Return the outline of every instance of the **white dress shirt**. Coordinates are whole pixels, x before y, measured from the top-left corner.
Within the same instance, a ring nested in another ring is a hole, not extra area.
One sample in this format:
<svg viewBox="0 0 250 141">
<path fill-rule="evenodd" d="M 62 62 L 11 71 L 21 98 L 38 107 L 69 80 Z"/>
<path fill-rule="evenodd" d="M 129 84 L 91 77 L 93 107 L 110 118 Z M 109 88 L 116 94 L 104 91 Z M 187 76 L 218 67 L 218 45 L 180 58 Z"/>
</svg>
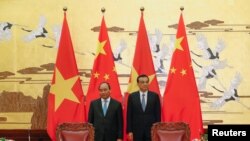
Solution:
<svg viewBox="0 0 250 141">
<path fill-rule="evenodd" d="M 147 95 L 148 91 L 143 92 L 139 91 L 140 93 L 140 101 L 142 101 L 142 97 L 144 97 L 141 95 L 145 94 L 145 98 L 144 96 L 145 101 L 145 105 L 147 105 Z"/>
</svg>

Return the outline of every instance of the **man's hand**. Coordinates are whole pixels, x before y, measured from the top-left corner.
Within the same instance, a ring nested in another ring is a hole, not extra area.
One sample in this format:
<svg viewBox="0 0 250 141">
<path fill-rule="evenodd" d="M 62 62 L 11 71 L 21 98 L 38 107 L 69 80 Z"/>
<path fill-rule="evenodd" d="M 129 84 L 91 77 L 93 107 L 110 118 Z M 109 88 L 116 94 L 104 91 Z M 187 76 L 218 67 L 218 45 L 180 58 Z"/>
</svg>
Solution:
<svg viewBox="0 0 250 141">
<path fill-rule="evenodd" d="M 133 133 L 131 132 L 130 131 L 127 135 L 127 137 L 129 141 L 133 141 Z"/>
<path fill-rule="evenodd" d="M 122 141 L 122 139 L 117 139 L 117 141 Z"/>
</svg>

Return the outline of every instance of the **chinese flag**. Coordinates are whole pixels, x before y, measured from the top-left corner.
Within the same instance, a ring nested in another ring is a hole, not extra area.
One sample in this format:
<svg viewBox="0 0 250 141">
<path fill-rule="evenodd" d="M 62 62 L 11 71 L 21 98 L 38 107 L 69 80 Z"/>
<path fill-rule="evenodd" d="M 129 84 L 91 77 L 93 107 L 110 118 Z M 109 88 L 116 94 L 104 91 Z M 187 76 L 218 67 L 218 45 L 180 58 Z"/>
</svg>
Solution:
<svg viewBox="0 0 250 141">
<path fill-rule="evenodd" d="M 134 58 L 129 81 L 128 88 L 125 98 L 124 113 L 124 119 L 126 119 L 126 111 L 128 95 L 134 92 L 139 90 L 139 88 L 137 85 L 137 77 L 142 74 L 144 74 L 148 75 L 150 80 L 149 83 L 149 90 L 156 92 L 158 95 L 159 93 L 159 97 L 161 97 L 158 83 L 154 67 L 152 57 L 148 39 L 146 28 L 143 17 L 143 10 L 141 13 L 141 17 L 140 21 L 139 28 L 137 36 L 136 48 L 135 49 Z M 125 121 L 124 125 L 126 131 L 126 120 L 123 121 Z"/>
<path fill-rule="evenodd" d="M 93 68 L 91 73 L 91 77 L 90 81 L 86 98 L 86 108 L 87 112 L 88 112 L 91 101 L 100 97 L 98 89 L 101 82 L 105 81 L 109 83 L 111 87 L 111 97 L 121 102 L 122 102 L 122 96 L 118 80 L 118 77 L 115 66 L 113 56 L 106 26 L 104 16 L 103 16 L 101 24 L 99 36 L 98 40 L 98 44 L 94 63 Z"/>
<path fill-rule="evenodd" d="M 83 99 L 83 93 L 80 79 L 78 75 L 78 71 L 76 62 L 69 30 L 66 17 L 66 13 L 64 13 L 64 18 L 61 35 L 58 52 L 56 61 L 51 85 L 50 92 L 48 96 L 48 108 L 47 127 L 47 131 L 52 141 L 56 141 L 56 128 L 59 123 L 68 122 L 82 122 L 86 121 L 85 119 L 85 115 Z"/>
<path fill-rule="evenodd" d="M 182 13 L 179 20 L 176 38 L 175 49 L 174 53 L 172 57 L 172 60 L 169 73 L 165 91 L 163 98 L 163 115 L 164 121 L 169 122 L 182 121 L 188 123 L 190 127 L 191 131 L 191 136 L 190 140 L 196 139 L 200 139 L 200 134 L 203 133 L 203 128 L 201 111 L 200 102 L 199 96 L 197 88 L 193 69 L 192 67 L 187 38 Z"/>
</svg>

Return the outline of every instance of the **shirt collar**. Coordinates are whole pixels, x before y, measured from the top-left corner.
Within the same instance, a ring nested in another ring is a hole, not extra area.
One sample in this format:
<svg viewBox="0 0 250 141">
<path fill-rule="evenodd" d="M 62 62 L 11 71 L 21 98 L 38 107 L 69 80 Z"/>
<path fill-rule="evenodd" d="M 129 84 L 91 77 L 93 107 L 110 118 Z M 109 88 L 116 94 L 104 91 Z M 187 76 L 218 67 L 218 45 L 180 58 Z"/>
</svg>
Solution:
<svg viewBox="0 0 250 141">
<path fill-rule="evenodd" d="M 108 102 L 109 102 L 111 98 L 109 96 L 107 99 L 105 99 L 101 98 L 101 101 L 104 102 L 106 100 Z"/>
<path fill-rule="evenodd" d="M 142 92 L 143 91 L 139 91 L 140 95 L 144 94 L 147 95 L 148 91 Z"/>
</svg>

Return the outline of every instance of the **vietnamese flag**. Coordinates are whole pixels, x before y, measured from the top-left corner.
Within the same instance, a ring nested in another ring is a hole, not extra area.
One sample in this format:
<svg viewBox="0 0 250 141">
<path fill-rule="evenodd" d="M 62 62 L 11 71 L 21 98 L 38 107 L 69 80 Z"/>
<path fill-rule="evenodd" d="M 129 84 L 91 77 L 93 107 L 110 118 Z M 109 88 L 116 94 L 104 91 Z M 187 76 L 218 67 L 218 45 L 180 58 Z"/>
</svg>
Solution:
<svg viewBox="0 0 250 141">
<path fill-rule="evenodd" d="M 167 122 L 171 122 L 182 121 L 188 123 L 191 131 L 191 135 L 190 140 L 199 139 L 201 134 L 203 131 L 202 117 L 201 112 L 200 101 L 196 83 L 193 69 L 192 67 L 190 53 L 185 29 L 185 25 L 183 19 L 182 13 L 181 13 L 178 26 L 176 37 L 175 50 L 173 54 L 172 59 L 165 91 L 163 98 L 163 121 Z"/>
<path fill-rule="evenodd" d="M 50 90 L 48 97 L 48 106 L 47 127 L 47 131 L 52 141 L 56 141 L 56 128 L 58 124 L 65 122 L 82 122 L 86 121 L 85 116 L 84 106 L 83 99 L 83 93 L 80 78 L 78 74 L 78 71 L 74 53 L 68 25 L 66 17 L 66 12 L 64 12 L 64 17 L 61 35 L 58 51 L 57 57 L 56 61 L 52 80 Z"/>
<path fill-rule="evenodd" d="M 100 97 L 98 89 L 99 88 L 99 84 L 104 81 L 109 83 L 111 87 L 111 97 L 119 101 L 120 102 L 122 102 L 122 96 L 119 83 L 118 81 L 118 77 L 115 66 L 114 61 L 113 55 L 108 35 L 107 28 L 105 22 L 104 16 L 103 15 L 99 34 L 97 49 L 93 67 L 91 72 L 91 76 L 87 94 L 86 97 L 86 112 L 88 112 L 91 101 Z M 88 118 L 88 113 L 87 116 Z"/>
<path fill-rule="evenodd" d="M 131 93 L 139 90 L 139 87 L 137 86 L 137 82 L 136 80 L 139 75 L 143 74 L 148 75 L 149 79 L 150 79 L 149 84 L 149 90 L 150 90 L 160 95 L 160 92 L 158 83 L 155 71 L 151 53 L 150 47 L 148 39 L 147 32 L 143 17 L 143 10 L 141 13 L 141 17 L 138 31 L 137 38 L 136 46 L 134 56 L 133 65 L 132 65 L 130 77 L 128 87 L 128 91 L 129 95 Z"/>
<path fill-rule="evenodd" d="M 139 27 L 137 37 L 136 47 L 135 50 L 133 63 L 129 80 L 128 88 L 127 92 L 125 96 L 124 111 L 124 126 L 125 128 L 124 137 L 126 137 L 126 112 L 128 95 L 134 92 L 139 90 L 139 88 L 137 85 L 137 77 L 142 74 L 144 74 L 148 76 L 149 78 L 149 90 L 154 92 L 158 94 L 161 100 L 161 97 L 158 83 L 155 71 L 151 53 L 150 47 L 148 39 L 147 32 L 143 17 L 143 9 L 141 9 L 141 15 Z"/>
</svg>

